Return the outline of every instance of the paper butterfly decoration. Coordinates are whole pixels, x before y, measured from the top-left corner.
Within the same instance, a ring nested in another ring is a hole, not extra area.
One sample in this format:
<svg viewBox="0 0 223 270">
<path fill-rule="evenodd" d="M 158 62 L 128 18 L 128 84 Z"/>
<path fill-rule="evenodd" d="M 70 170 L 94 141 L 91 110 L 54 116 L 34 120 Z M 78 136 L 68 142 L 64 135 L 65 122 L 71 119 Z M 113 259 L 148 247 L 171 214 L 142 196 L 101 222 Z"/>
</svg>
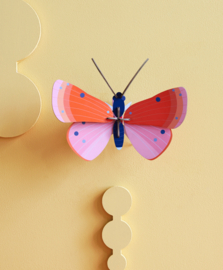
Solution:
<svg viewBox="0 0 223 270">
<path fill-rule="evenodd" d="M 185 117 L 187 108 L 187 95 L 186 90 L 182 87 L 178 87 L 162 92 L 155 96 L 137 103 L 131 106 L 131 103 L 125 106 L 125 98 L 124 94 L 135 77 L 148 60 L 146 60 L 136 73 L 123 92 L 115 93 L 110 86 L 93 59 L 92 59 L 96 67 L 113 93 L 113 106 L 112 106 L 88 94 L 79 88 L 71 84 L 61 80 L 57 80 L 54 84 L 53 88 L 52 101 L 53 109 L 56 116 L 61 122 L 73 122 L 67 133 L 67 140 L 71 148 L 75 152 L 82 158 L 89 161 L 95 159 L 103 150 L 106 146 L 113 132 L 115 147 L 120 150 L 122 148 L 124 140 L 125 133 L 134 147 L 144 158 L 151 160 L 155 159 L 164 152 L 170 143 L 172 138 L 172 134 L 171 129 L 176 128 L 181 125 Z"/>
</svg>

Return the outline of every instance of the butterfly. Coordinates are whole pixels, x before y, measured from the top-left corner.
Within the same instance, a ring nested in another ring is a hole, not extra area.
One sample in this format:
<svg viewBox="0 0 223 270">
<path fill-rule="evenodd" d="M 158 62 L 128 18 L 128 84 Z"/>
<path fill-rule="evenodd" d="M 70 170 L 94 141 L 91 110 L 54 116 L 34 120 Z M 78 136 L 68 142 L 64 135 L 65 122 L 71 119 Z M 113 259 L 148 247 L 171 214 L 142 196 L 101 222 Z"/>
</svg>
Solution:
<svg viewBox="0 0 223 270">
<path fill-rule="evenodd" d="M 123 92 L 115 93 L 109 84 L 93 59 L 92 60 L 99 72 L 113 93 L 113 106 L 110 105 L 90 95 L 76 86 L 61 80 L 58 80 L 54 83 L 52 97 L 52 104 L 55 115 L 62 122 L 71 122 L 73 123 L 68 130 L 67 135 L 67 140 L 72 150 L 85 160 L 89 161 L 95 159 L 105 148 L 112 134 L 113 134 L 115 146 L 118 150 L 122 149 L 124 140 L 125 133 L 134 147 L 140 155 L 149 160 L 155 159 L 165 151 L 171 142 L 172 136 L 171 129 L 176 128 L 181 125 L 185 118 L 187 109 L 187 95 L 186 90 L 182 87 L 173 88 L 160 93 L 151 98 L 139 102 L 132 105 L 131 104 L 125 105 L 125 92 L 138 73 L 148 60 L 146 60 L 133 77 Z"/>
</svg>

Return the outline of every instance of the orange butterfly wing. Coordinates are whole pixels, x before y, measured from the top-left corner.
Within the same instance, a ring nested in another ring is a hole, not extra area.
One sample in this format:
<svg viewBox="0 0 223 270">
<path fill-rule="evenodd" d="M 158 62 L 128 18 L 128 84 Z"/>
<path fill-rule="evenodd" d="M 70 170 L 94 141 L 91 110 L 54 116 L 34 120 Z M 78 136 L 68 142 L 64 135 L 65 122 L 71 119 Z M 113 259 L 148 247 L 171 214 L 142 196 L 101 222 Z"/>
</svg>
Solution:
<svg viewBox="0 0 223 270">
<path fill-rule="evenodd" d="M 103 123 L 108 122 L 107 117 L 113 117 L 113 113 L 110 107 L 104 102 L 88 94 L 79 88 L 73 85 L 61 80 L 57 80 L 54 84 L 53 88 L 52 101 L 53 109 L 55 114 L 60 121 L 65 122 L 92 122 Z"/>
<path fill-rule="evenodd" d="M 182 86 L 177 88 L 171 89 L 160 93 L 152 98 L 144 100 L 133 105 L 128 108 L 125 113 L 124 118 L 130 118 L 128 124 L 137 125 L 148 125 L 160 127 L 167 128 L 171 129 L 176 128 L 182 123 L 186 115 L 187 105 L 187 95 L 186 91 Z"/>
</svg>

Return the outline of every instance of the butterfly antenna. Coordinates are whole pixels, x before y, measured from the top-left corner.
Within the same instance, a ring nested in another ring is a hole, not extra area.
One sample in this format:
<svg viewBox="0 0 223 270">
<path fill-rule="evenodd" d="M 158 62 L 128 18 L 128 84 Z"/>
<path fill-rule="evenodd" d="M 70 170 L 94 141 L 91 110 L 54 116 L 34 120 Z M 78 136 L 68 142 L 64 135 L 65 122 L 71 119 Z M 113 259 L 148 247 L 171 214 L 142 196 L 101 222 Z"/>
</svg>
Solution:
<svg viewBox="0 0 223 270">
<path fill-rule="evenodd" d="M 122 94 L 123 96 L 124 94 L 132 82 L 135 78 L 139 72 L 143 67 L 149 59 L 147 58 L 146 60 L 141 66 L 130 81 L 124 90 Z"/>
<path fill-rule="evenodd" d="M 115 96 L 116 96 L 115 92 L 113 90 L 106 79 L 101 71 L 97 65 L 93 58 L 92 59 L 92 60 L 97 69 L 103 78 L 110 89 L 114 95 Z"/>
</svg>

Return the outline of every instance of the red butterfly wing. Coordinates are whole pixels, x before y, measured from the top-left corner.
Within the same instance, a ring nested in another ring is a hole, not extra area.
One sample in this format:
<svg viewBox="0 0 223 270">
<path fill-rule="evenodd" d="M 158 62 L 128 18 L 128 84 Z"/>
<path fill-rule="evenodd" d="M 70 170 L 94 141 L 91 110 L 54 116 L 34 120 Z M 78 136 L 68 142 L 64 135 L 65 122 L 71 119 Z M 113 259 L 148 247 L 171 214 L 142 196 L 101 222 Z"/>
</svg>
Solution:
<svg viewBox="0 0 223 270">
<path fill-rule="evenodd" d="M 55 114 L 60 121 L 65 122 L 93 122 L 104 123 L 109 122 L 106 117 L 113 117 L 113 113 L 110 107 L 104 102 L 88 94 L 79 88 L 73 85 L 61 80 L 57 80 L 54 84 L 53 88 L 52 101 L 53 109 Z"/>
<path fill-rule="evenodd" d="M 178 127 L 183 121 L 186 115 L 187 107 L 187 95 L 186 91 L 182 86 L 177 88 L 171 89 L 160 93 L 152 98 L 144 100 L 133 105 L 128 108 L 125 113 L 124 118 L 130 118 L 128 124 L 139 125 L 148 125 L 155 126 L 172 129 Z"/>
</svg>

